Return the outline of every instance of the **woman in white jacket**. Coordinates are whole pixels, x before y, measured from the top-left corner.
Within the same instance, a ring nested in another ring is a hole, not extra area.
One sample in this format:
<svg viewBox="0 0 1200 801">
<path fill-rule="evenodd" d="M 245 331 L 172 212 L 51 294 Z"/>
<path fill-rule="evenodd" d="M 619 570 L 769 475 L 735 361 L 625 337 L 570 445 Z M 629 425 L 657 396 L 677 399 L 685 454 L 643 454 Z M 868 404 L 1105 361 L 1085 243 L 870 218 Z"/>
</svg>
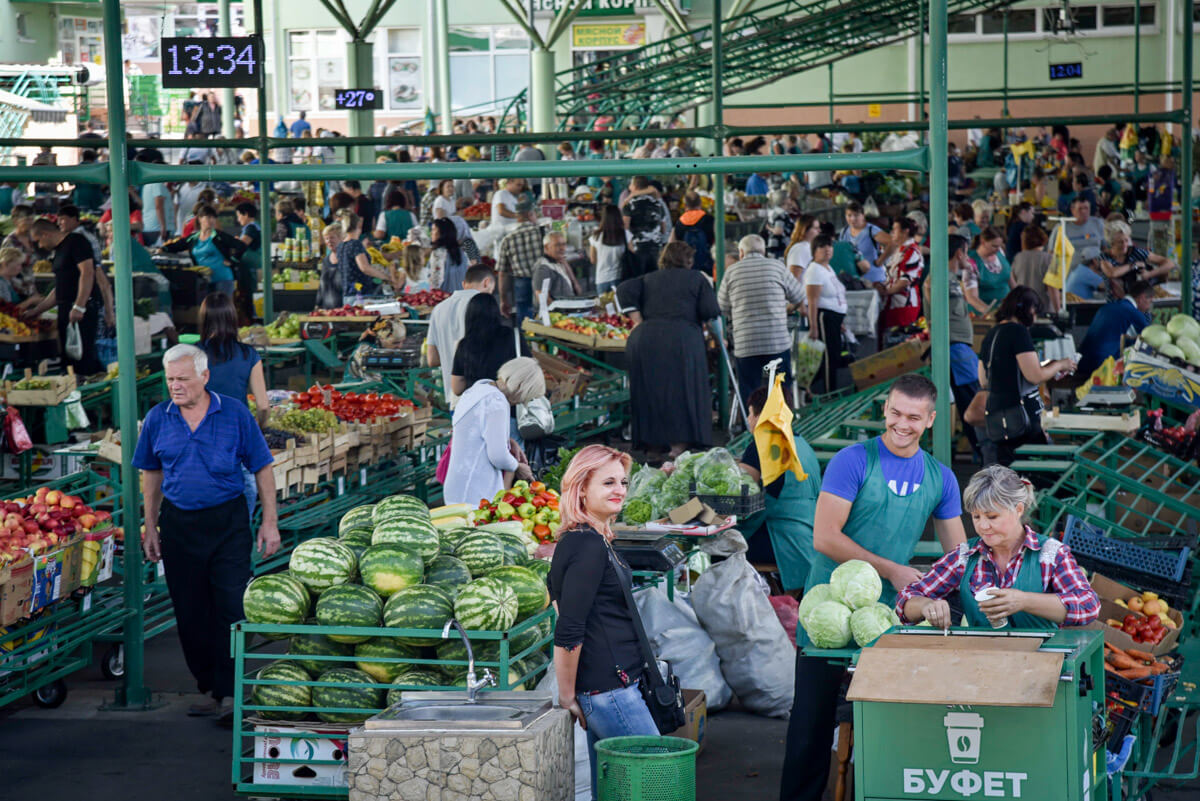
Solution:
<svg viewBox="0 0 1200 801">
<path fill-rule="evenodd" d="M 482 499 L 492 500 L 498 491 L 510 485 L 514 478 L 532 479 L 532 475 L 524 454 L 510 437 L 510 406 L 541 398 L 546 392 L 544 375 L 539 364 L 531 358 L 519 357 L 504 363 L 500 368 L 495 382 L 484 379 L 477 381 L 460 396 L 453 415 L 453 431 L 450 458 L 444 489 L 444 502 L 476 504 Z"/>
</svg>

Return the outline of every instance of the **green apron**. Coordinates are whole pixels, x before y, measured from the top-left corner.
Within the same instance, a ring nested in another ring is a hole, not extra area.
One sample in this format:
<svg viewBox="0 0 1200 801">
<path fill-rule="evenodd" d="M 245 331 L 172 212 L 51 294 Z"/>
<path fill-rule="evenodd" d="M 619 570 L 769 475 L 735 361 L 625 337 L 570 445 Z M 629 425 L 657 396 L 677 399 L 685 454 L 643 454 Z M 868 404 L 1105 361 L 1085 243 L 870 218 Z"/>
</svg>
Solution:
<svg viewBox="0 0 1200 801">
<path fill-rule="evenodd" d="M 390 209 L 384 212 L 384 218 L 386 226 L 385 230 L 387 239 L 396 238 L 403 240 L 414 224 L 414 219 L 411 213 L 404 209 Z"/>
<path fill-rule="evenodd" d="M 992 625 L 982 612 L 970 586 L 970 579 L 981 557 L 981 553 L 974 553 L 969 560 L 959 586 L 960 598 L 968 625 L 972 627 L 991 629 Z M 1011 588 L 1025 592 L 1042 594 L 1046 592 L 1042 579 L 1040 564 L 1040 552 L 1028 551 L 1023 553 L 1022 564 Z M 1020 629 L 1058 629 L 1060 624 L 1022 611 L 1009 617 L 1009 626 Z M 1043 547 L 1046 541 L 1044 536 L 1038 535 L 1039 548 Z M 977 538 L 968 543 L 968 548 L 974 548 L 978 542 Z"/>
<path fill-rule="evenodd" d="M 994 273 L 987 269 L 982 258 L 974 250 L 968 254 L 976 263 L 978 268 L 979 282 L 979 297 L 986 304 L 998 303 L 1006 297 L 1010 290 L 1009 281 L 1011 273 L 1011 266 L 1003 253 L 999 251 L 996 255 L 1002 266 L 1000 273 Z"/>
<path fill-rule="evenodd" d="M 908 564 L 929 520 L 941 499 L 943 488 L 943 477 L 940 463 L 926 452 L 920 451 L 925 461 L 925 471 L 919 489 L 903 498 L 890 490 L 881 468 L 879 454 L 882 442 L 878 437 L 862 443 L 868 456 L 863 484 L 853 504 L 843 532 L 864 549 L 898 564 Z M 837 564 L 829 557 L 814 551 L 813 565 L 805 586 L 811 587 L 828 582 Z M 896 591 L 885 578 L 880 602 L 894 607 Z"/>
<path fill-rule="evenodd" d="M 778 499 L 766 493 L 765 500 L 766 524 L 784 590 L 803 589 L 813 562 L 813 528 L 816 504 L 820 491 L 821 480 L 820 466 L 813 451 L 802 438 L 796 437 L 797 452 L 803 470 L 809 477 L 801 482 L 790 471 L 783 476 L 783 485 Z"/>
</svg>

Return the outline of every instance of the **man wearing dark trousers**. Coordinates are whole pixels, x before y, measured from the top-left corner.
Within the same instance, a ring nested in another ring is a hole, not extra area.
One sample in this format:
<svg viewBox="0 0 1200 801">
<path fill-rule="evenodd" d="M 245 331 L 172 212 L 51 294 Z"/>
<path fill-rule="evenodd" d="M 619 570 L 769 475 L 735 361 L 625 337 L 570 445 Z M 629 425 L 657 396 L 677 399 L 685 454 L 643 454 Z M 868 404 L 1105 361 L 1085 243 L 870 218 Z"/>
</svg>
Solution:
<svg viewBox="0 0 1200 801">
<path fill-rule="evenodd" d="M 132 464 L 141 471 L 145 513 L 144 551 L 149 560 L 163 563 L 185 659 L 202 695 L 211 696 L 187 710 L 191 716 L 216 716 L 222 725 L 232 725 L 234 678 L 229 646 L 230 626 L 243 618 L 242 594 L 251 576 L 252 533 L 243 491 L 242 465 L 255 474 L 263 512 L 257 543 L 262 556 L 270 556 L 280 548 L 271 453 L 257 424 L 245 405 L 205 389 L 209 376 L 206 352 L 192 345 L 177 345 L 166 352 L 163 361 L 170 399 L 154 407 L 145 418 Z"/>
<path fill-rule="evenodd" d="M 100 289 L 99 266 L 95 261 L 95 254 L 87 239 L 79 233 L 64 231 L 48 219 L 37 219 L 32 225 L 31 236 L 41 249 L 53 252 L 54 289 L 25 315 L 30 318 L 36 318 L 51 307 L 57 307 L 57 324 L 61 351 L 79 375 L 91 375 L 104 369 L 97 356 L 96 344 L 103 301 Z M 82 350 L 78 358 L 66 357 L 68 328 L 72 322 L 79 326 Z"/>
</svg>

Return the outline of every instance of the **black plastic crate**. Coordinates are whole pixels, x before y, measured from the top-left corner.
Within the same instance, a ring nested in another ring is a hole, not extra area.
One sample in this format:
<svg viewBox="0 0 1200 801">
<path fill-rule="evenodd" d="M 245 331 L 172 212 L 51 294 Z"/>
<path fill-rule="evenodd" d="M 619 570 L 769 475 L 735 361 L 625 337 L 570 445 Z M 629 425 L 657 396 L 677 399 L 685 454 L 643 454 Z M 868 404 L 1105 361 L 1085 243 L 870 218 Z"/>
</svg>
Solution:
<svg viewBox="0 0 1200 801">
<path fill-rule="evenodd" d="M 1154 579 L 1179 582 L 1187 575 L 1191 548 L 1151 550 L 1127 540 L 1107 536 L 1099 527 L 1083 521 L 1071 514 L 1067 519 L 1063 539 L 1078 559 L 1082 557 L 1093 563 L 1099 563 L 1106 573 L 1112 568 L 1118 568 Z"/>
<path fill-rule="evenodd" d="M 763 510 L 765 506 L 764 491 L 750 493 L 748 485 L 742 484 L 740 496 L 698 494 L 694 482 L 691 486 L 691 494 L 719 514 L 723 516 L 736 515 L 743 518 Z"/>
<path fill-rule="evenodd" d="M 1105 688 L 1107 727 L 1107 745 L 1110 750 L 1119 750 L 1125 735 L 1129 733 L 1138 716 L 1149 712 L 1154 687 L 1125 679 L 1105 670 Z"/>
<path fill-rule="evenodd" d="M 420 366 L 420 350 L 412 351 L 405 349 L 373 349 L 364 356 L 363 364 L 364 368 L 381 370 L 396 369 L 410 369 Z"/>
</svg>

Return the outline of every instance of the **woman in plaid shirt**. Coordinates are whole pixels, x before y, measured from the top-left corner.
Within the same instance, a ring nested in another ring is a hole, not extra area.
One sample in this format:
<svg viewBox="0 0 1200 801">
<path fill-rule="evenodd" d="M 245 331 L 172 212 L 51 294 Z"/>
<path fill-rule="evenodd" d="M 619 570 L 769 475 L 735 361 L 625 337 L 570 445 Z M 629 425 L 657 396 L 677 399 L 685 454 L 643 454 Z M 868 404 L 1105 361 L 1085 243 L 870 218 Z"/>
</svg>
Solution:
<svg viewBox="0 0 1200 801">
<path fill-rule="evenodd" d="M 1100 601 L 1067 546 L 1054 539 L 1037 534 L 1022 521 L 1035 502 L 1032 484 L 1007 467 L 993 465 L 975 474 L 964 493 L 963 501 L 979 536 L 943 556 L 924 577 L 908 585 L 898 596 L 896 610 L 907 623 L 925 620 L 935 627 L 950 628 L 952 615 L 946 598 L 957 591 L 969 627 L 988 627 L 1007 619 L 1014 628 L 1056 628 L 1060 626 L 1082 626 L 1098 619 Z M 985 588 L 994 588 L 989 599 L 976 602 L 976 593 Z"/>
</svg>

